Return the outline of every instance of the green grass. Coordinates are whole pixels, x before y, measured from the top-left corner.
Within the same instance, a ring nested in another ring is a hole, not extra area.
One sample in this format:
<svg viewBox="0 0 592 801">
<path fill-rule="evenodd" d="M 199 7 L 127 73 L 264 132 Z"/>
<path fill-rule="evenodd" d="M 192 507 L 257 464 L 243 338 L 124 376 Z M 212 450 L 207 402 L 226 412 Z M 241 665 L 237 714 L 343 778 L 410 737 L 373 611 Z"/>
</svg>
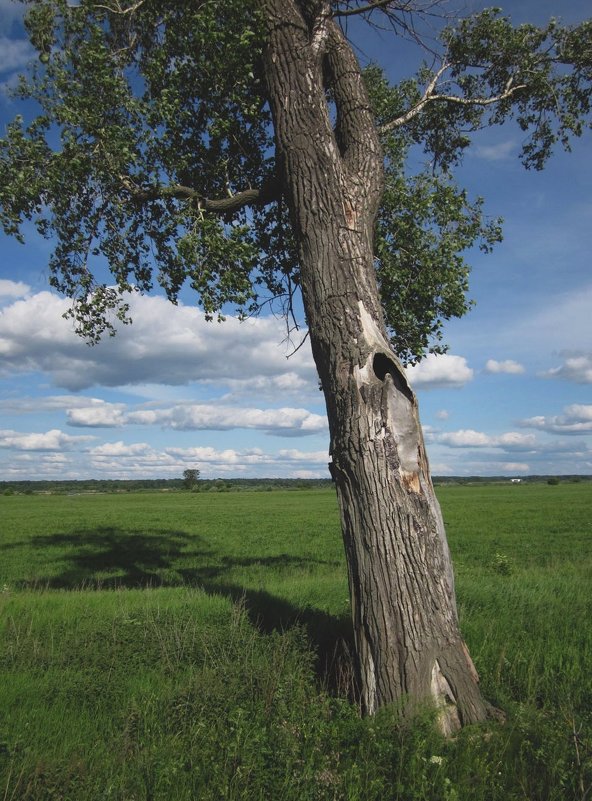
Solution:
<svg viewBox="0 0 592 801">
<path fill-rule="evenodd" d="M 592 486 L 587 484 L 451 487 L 439 490 L 455 564 L 462 626 L 488 698 L 507 711 L 507 724 L 467 728 L 453 741 L 442 742 L 427 719 L 403 725 L 391 709 L 363 721 L 350 697 L 349 614 L 345 569 L 334 494 L 324 491 L 206 494 L 174 493 L 0 497 L 0 801 L 181 801 L 199 799 L 301 799 L 357 801 L 513 801 L 582 801 L 592 795 Z"/>
</svg>

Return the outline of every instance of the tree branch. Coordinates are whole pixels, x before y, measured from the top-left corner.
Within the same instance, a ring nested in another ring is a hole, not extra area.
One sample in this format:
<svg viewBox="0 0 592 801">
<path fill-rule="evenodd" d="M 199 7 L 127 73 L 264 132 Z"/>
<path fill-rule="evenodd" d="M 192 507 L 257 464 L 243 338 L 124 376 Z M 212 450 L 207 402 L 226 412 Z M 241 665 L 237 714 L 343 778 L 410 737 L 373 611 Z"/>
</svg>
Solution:
<svg viewBox="0 0 592 801">
<path fill-rule="evenodd" d="M 349 169 L 360 176 L 360 171 L 371 170 L 365 177 L 371 182 L 370 176 L 382 158 L 380 145 L 377 138 L 373 114 L 359 65 L 338 23 L 332 21 L 329 27 L 329 38 L 326 56 L 327 75 L 326 79 L 333 96 L 336 109 L 335 136 L 343 158 Z"/>
<path fill-rule="evenodd" d="M 390 5 L 395 5 L 392 0 L 376 0 L 363 6 L 356 8 L 341 10 L 336 10 L 332 12 L 332 17 L 346 17 L 365 13 L 376 9 L 383 8 Z M 412 4 L 412 2 L 396 3 L 396 10 L 403 11 L 408 10 Z"/>
<path fill-rule="evenodd" d="M 314 22 L 311 39 L 311 50 L 318 59 L 324 51 L 328 36 L 327 21 L 331 16 L 329 0 L 324 0 L 321 4 L 316 18 Z"/>
<path fill-rule="evenodd" d="M 145 0 L 138 0 L 133 5 L 126 8 L 123 8 L 118 0 L 116 0 L 116 7 L 112 6 L 95 3 L 93 7 L 99 9 L 105 10 L 113 14 L 122 15 L 132 14 L 144 4 Z"/>
<path fill-rule="evenodd" d="M 193 188 L 181 185 L 173 185 L 144 189 L 135 185 L 130 179 L 124 176 L 120 176 L 122 185 L 135 201 L 142 203 L 154 200 L 169 198 L 195 202 L 200 209 L 204 211 L 221 214 L 233 212 L 250 205 L 265 205 L 279 198 L 280 194 L 280 181 L 276 178 L 269 179 L 259 188 L 248 189 L 225 198 L 219 199 L 207 198 Z"/>
<path fill-rule="evenodd" d="M 421 112 L 427 104 L 438 101 L 442 101 L 467 106 L 487 106 L 509 98 L 517 91 L 526 88 L 526 84 L 511 85 L 511 78 L 502 94 L 487 97 L 466 98 L 453 95 L 435 94 L 436 84 L 444 72 L 453 65 L 444 63 L 436 73 L 426 88 L 420 101 L 402 115 L 379 127 L 379 133 L 384 134 L 407 123 Z"/>
</svg>

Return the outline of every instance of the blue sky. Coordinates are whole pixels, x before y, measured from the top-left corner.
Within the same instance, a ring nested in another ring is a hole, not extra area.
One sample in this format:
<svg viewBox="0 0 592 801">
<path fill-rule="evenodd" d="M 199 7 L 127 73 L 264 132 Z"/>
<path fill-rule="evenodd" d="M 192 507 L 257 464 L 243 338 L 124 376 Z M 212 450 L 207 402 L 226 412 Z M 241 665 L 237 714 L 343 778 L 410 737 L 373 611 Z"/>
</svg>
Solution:
<svg viewBox="0 0 592 801">
<path fill-rule="evenodd" d="M 291 357 L 282 321 L 266 316 L 241 324 L 232 318 L 221 324 L 207 324 L 187 296 L 177 309 L 160 297 L 135 298 L 132 313 L 134 324 L 92 349 L 76 338 L 62 315 L 68 303 L 49 290 L 46 272 L 49 244 L 31 236 L 24 247 L 0 235 L 0 480 L 28 479 L 178 477 L 186 467 L 198 467 L 204 477 L 327 477 L 328 440 L 324 406 L 307 344 Z M 490 255 L 472 254 L 471 295 L 477 305 L 468 316 L 447 324 L 448 355 L 429 358 L 408 372 L 419 397 L 432 471 L 438 475 L 592 474 L 592 276 L 589 265 L 592 248 L 592 167 L 590 134 L 574 144 L 572 154 L 557 152 L 543 173 L 526 172 L 518 162 L 522 133 L 511 125 L 480 133 L 458 176 L 472 194 L 485 196 L 488 213 L 505 217 L 504 242 Z M 17 4 L 0 0 L 0 130 L 19 110 L 5 93 L 17 70 L 24 68 L 30 55 L 19 22 Z M 540 23 L 553 13 L 572 23 L 589 16 L 588 2 L 525 1 L 502 4 L 518 23 L 527 19 Z M 368 38 L 364 48 L 398 74 L 397 50 L 384 34 Z"/>
</svg>

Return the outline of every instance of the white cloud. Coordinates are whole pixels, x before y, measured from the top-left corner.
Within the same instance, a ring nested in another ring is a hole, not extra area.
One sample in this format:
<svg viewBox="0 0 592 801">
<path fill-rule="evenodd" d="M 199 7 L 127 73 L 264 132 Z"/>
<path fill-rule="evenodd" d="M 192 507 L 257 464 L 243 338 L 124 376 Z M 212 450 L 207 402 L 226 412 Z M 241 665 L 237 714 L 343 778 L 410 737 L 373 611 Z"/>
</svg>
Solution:
<svg viewBox="0 0 592 801">
<path fill-rule="evenodd" d="M 473 152 L 476 157 L 489 161 L 501 161 L 513 159 L 516 148 L 516 143 L 512 140 L 506 141 L 491 145 L 479 145 L 475 147 Z"/>
<path fill-rule="evenodd" d="M 496 435 L 488 434 L 484 432 L 469 429 L 452 432 L 440 433 L 433 438 L 433 448 L 437 458 L 447 460 L 447 452 L 442 448 L 459 449 L 462 459 L 456 459 L 451 473 L 462 475 L 490 475 L 519 473 L 560 474 L 588 473 L 591 450 L 583 439 L 538 441 L 537 435 L 520 433 L 512 431 Z"/>
<path fill-rule="evenodd" d="M 508 473 L 526 473 L 530 471 L 530 465 L 526 463 L 518 462 L 507 462 L 500 465 L 503 470 Z"/>
<path fill-rule="evenodd" d="M 59 452 L 53 452 L 49 453 L 44 453 L 35 457 L 35 459 L 40 461 L 44 470 L 51 470 L 57 467 L 62 469 L 64 465 L 67 465 L 70 458 L 68 454 Z"/>
<path fill-rule="evenodd" d="M 72 408 L 85 407 L 94 404 L 102 404 L 104 401 L 97 399 L 81 396 L 69 395 L 60 395 L 58 396 L 49 396 L 33 397 L 29 396 L 9 398 L 0 400 L 0 409 L 14 413 L 36 413 L 46 411 L 58 411 Z"/>
<path fill-rule="evenodd" d="M 537 443 L 535 435 L 523 434 L 516 432 L 508 432 L 496 437 L 492 437 L 495 446 L 507 449 L 515 449 L 522 450 L 531 448 L 536 446 Z"/>
<path fill-rule="evenodd" d="M 318 385 L 307 376 L 303 377 L 291 370 L 275 376 L 257 376 L 242 379 L 234 378 L 228 378 L 223 382 L 231 391 L 232 396 L 237 397 L 245 395 L 255 395 L 259 398 L 271 398 L 308 395 L 314 393 L 318 397 Z"/>
<path fill-rule="evenodd" d="M 23 282 L 18 282 L 6 279 L 0 279 L 0 298 L 6 297 L 11 298 L 20 298 L 29 294 L 30 290 L 30 286 Z"/>
<path fill-rule="evenodd" d="M 34 51 L 28 40 L 22 39 L 12 39 L 5 36 L 0 36 L 0 73 L 14 72 L 21 69 L 27 65 L 34 56 Z"/>
<path fill-rule="evenodd" d="M 123 404 L 112 404 L 102 401 L 94 401 L 92 405 L 80 405 L 76 408 L 69 408 L 67 411 L 67 424 L 76 427 L 119 427 L 123 425 L 125 421 L 124 411 L 125 407 Z"/>
<path fill-rule="evenodd" d="M 489 359 L 486 364 L 485 369 L 486 373 L 498 374 L 502 373 L 509 374 L 522 374 L 525 370 L 521 364 L 513 360 L 498 361 L 493 359 Z"/>
<path fill-rule="evenodd" d="M 175 405 L 167 409 L 147 409 L 129 412 L 124 418 L 127 423 L 143 425 L 155 425 L 176 430 L 229 430 L 238 428 L 263 430 L 278 435 L 314 434 L 325 431 L 327 424 L 326 417 L 311 412 L 305 409 L 285 407 L 274 409 L 244 408 L 205 404 L 187 405 Z"/>
<path fill-rule="evenodd" d="M 563 364 L 559 366 L 542 373 L 542 377 L 562 379 L 580 384 L 585 384 L 592 383 L 592 352 L 568 356 L 567 355 Z"/>
<path fill-rule="evenodd" d="M 137 443 L 129 445 L 121 441 L 112 443 L 108 443 L 92 448 L 89 452 L 91 456 L 96 457 L 130 457 L 148 453 L 152 450 L 150 445 L 146 443 Z"/>
<path fill-rule="evenodd" d="M 483 447 L 491 445 L 491 438 L 487 434 L 470 429 L 466 430 L 463 429 L 458 431 L 445 433 L 438 435 L 437 441 L 452 447 Z"/>
<path fill-rule="evenodd" d="M 163 407 L 150 402 L 137 407 L 131 407 L 124 403 L 111 403 L 95 398 L 64 395 L 57 396 L 14 398 L 0 400 L 0 409 L 15 414 L 65 411 L 67 424 L 79 428 L 121 428 L 125 426 L 154 426 L 179 431 L 205 430 L 216 431 L 227 431 L 237 429 L 257 430 L 278 436 L 290 437 L 325 433 L 327 426 L 327 417 L 300 407 L 258 408 L 232 405 L 226 400 L 217 403 L 199 404 L 183 402 Z"/>
<path fill-rule="evenodd" d="M 95 438 L 90 436 L 70 436 L 57 429 L 53 429 L 44 433 L 24 433 L 8 430 L 0 430 L 0 448 L 4 448 L 22 451 L 59 451 L 71 449 Z"/>
<path fill-rule="evenodd" d="M 169 448 L 165 449 L 166 454 L 186 462 L 201 464 L 212 464 L 230 466 L 235 466 L 247 464 L 255 464 L 268 461 L 261 450 L 257 449 L 253 449 L 241 452 L 234 449 L 227 449 L 219 451 L 212 447 L 194 447 L 190 448 Z"/>
<path fill-rule="evenodd" d="M 267 453 L 257 447 L 240 451 L 233 449 L 226 449 L 220 452 L 211 447 L 193 447 L 191 448 L 166 448 L 165 453 L 187 462 L 198 463 L 210 463 L 232 465 L 268 465 L 289 464 L 322 464 L 327 465 L 329 457 L 326 451 L 319 451 L 307 452 L 295 449 L 282 449 L 275 453 Z"/>
<path fill-rule="evenodd" d="M 533 428 L 557 434 L 574 434 L 579 435 L 592 433 L 592 405 L 577 404 L 573 404 L 564 408 L 564 414 L 555 416 L 536 416 L 520 421 L 521 427 Z"/>
<path fill-rule="evenodd" d="M 329 458 L 327 451 L 306 452 L 294 449 L 282 449 L 278 452 L 278 456 L 281 460 L 288 461 L 311 462 L 323 464 L 327 465 Z"/>
<path fill-rule="evenodd" d="M 328 455 L 326 451 L 315 451 L 309 452 L 293 449 L 283 449 L 275 453 L 265 452 L 258 448 L 237 449 L 229 448 L 221 450 L 207 446 L 180 448 L 171 447 L 160 451 L 145 443 L 128 444 L 119 441 L 98 446 L 89 451 L 90 465 L 95 474 L 113 477 L 158 476 L 167 475 L 177 478 L 187 466 L 196 467 L 201 470 L 203 478 L 221 475 L 240 475 L 246 472 L 253 476 L 318 477 L 328 477 L 327 463 Z"/>
<path fill-rule="evenodd" d="M 426 389 L 448 387 L 460 387 L 472 380 L 474 373 L 473 369 L 469 367 L 465 358 L 460 356 L 445 354 L 441 355 L 429 354 L 420 363 L 407 368 L 406 372 L 412 387 Z"/>
<path fill-rule="evenodd" d="M 449 418 L 450 414 L 447 410 L 443 409 L 436 412 L 436 418 L 440 420 L 446 420 Z"/>
<path fill-rule="evenodd" d="M 3 356 L 3 373 L 43 371 L 48 373 L 55 384 L 70 390 L 79 390 L 98 385 L 113 387 L 154 383 L 181 385 L 196 382 L 234 385 L 267 384 L 280 396 L 298 391 L 305 385 L 316 387 L 316 374 L 308 342 L 288 360 L 289 349 L 284 345 L 285 332 L 280 321 L 270 317 L 241 322 L 231 316 L 222 324 L 206 322 L 204 316 L 194 308 L 181 305 L 175 307 L 162 297 L 132 296 L 130 300 L 133 326 L 123 326 L 115 338 L 108 338 L 91 349 L 74 334 L 70 323 L 61 317 L 70 304 L 50 292 L 41 292 L 0 310 L 0 352 Z"/>
<path fill-rule="evenodd" d="M 495 436 L 470 429 L 464 429 L 457 431 L 438 434 L 436 438 L 437 442 L 456 448 L 500 448 L 505 451 L 518 450 L 522 451 L 534 448 L 537 444 L 536 435 L 523 434 L 516 432 L 509 432 Z"/>
</svg>

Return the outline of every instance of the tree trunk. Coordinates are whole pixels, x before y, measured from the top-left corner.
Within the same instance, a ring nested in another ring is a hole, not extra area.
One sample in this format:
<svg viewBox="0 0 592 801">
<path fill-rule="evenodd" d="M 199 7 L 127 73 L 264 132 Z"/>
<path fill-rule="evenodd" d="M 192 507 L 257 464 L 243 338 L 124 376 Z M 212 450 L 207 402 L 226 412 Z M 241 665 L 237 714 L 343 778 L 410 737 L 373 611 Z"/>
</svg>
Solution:
<svg viewBox="0 0 592 801">
<path fill-rule="evenodd" d="M 374 220 L 382 192 L 382 155 L 357 60 L 341 31 L 329 16 L 329 4 L 318 0 L 260 0 L 268 22 L 268 45 L 265 57 L 265 71 L 275 128 L 278 162 L 300 252 L 301 282 L 313 353 L 326 400 L 331 439 L 331 471 L 337 488 L 349 575 L 358 674 L 364 711 L 369 714 L 385 704 L 398 703 L 405 714 L 428 702 L 437 704 L 441 729 L 448 734 L 466 723 L 484 719 L 489 711 L 478 690 L 478 676 L 459 632 L 451 564 L 441 514 L 431 483 L 415 397 L 390 346 L 383 319 L 375 275 L 373 249 Z M 326 102 L 329 89 L 335 108 Z"/>
</svg>

